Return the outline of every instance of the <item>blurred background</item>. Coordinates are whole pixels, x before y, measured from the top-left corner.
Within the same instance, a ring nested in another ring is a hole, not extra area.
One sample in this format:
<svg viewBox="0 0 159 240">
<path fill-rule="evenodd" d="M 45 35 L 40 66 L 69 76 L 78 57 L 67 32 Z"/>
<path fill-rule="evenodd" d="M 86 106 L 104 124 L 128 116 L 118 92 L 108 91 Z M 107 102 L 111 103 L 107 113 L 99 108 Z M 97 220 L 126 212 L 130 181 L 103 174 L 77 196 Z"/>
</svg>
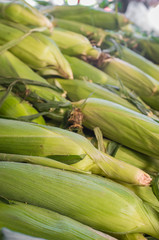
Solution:
<svg viewBox="0 0 159 240">
<path fill-rule="evenodd" d="M 154 33 L 154 34 L 159 36 L 159 0 L 36 0 L 26 0 L 27 2 L 33 6 L 35 6 L 39 4 L 44 7 L 48 7 L 50 5 L 76 5 L 78 4 L 88 6 L 100 7 L 104 9 L 105 11 L 109 11 L 116 10 L 116 11 L 124 13 L 128 18 L 140 28 L 147 33 Z"/>
</svg>

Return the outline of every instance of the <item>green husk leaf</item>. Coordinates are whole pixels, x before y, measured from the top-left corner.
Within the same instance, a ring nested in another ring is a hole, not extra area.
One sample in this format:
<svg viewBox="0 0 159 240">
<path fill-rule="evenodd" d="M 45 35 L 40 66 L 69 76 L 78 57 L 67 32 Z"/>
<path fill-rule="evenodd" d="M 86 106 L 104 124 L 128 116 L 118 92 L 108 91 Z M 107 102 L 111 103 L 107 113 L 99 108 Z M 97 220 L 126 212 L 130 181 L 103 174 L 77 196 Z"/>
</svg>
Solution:
<svg viewBox="0 0 159 240">
<path fill-rule="evenodd" d="M 36 164 L 49 167 L 60 169 L 64 170 L 77 172 L 82 173 L 90 174 L 90 172 L 84 171 L 81 170 L 74 167 L 75 166 L 70 166 L 69 164 L 65 164 L 66 161 L 64 161 L 65 157 L 70 158 L 70 161 L 73 161 L 73 159 L 77 159 L 75 161 L 79 161 L 78 156 L 61 156 L 61 161 L 52 159 L 52 158 L 41 157 L 37 156 L 31 156 L 15 154 L 0 153 L 0 161 L 18 162 L 25 163 Z M 58 159 L 58 155 L 56 158 L 55 154 L 53 157 Z M 63 158 L 63 162 L 62 160 Z M 72 164 L 71 162 L 70 164 Z"/>
<path fill-rule="evenodd" d="M 78 134 L 73 133 L 59 128 L 48 126 L 31 124 L 29 123 L 4 119 L 0 119 L 1 132 L 0 135 L 1 136 L 0 141 L 0 151 L 4 153 L 14 154 L 29 155 L 46 157 L 54 159 L 54 155 L 86 155 L 82 160 L 72 165 L 75 166 L 74 167 L 84 171 L 91 171 L 92 173 L 101 175 L 127 182 L 141 185 L 145 185 L 149 184 L 151 180 L 150 176 L 141 170 L 135 167 L 124 162 L 122 162 L 106 154 L 101 152 L 94 147 L 87 139 Z M 32 136 L 31 141 L 30 140 L 30 136 Z"/>
<path fill-rule="evenodd" d="M 71 20 L 84 23 L 89 24 L 93 26 L 98 27 L 105 29 L 117 30 L 118 29 L 122 26 L 128 24 L 129 20 L 122 14 L 120 14 L 116 12 L 106 12 L 102 9 L 83 6 L 78 5 L 74 6 L 68 6 L 64 5 L 66 6 L 58 6 L 51 8 L 49 8 L 47 12 L 51 12 L 54 17 L 69 20 Z"/>
<path fill-rule="evenodd" d="M 159 175 L 155 177 L 152 184 L 152 189 L 154 194 L 159 201 Z"/>
<path fill-rule="evenodd" d="M 90 129 L 94 129 L 97 125 L 102 131 L 105 137 L 118 142 L 128 147 L 145 154 L 150 156 L 158 158 L 159 152 L 158 143 L 159 139 L 158 136 L 159 128 L 159 124 L 151 118 L 140 113 L 134 111 L 115 103 L 105 100 L 94 98 L 89 98 L 83 106 L 81 110 L 84 116 L 83 124 Z M 81 106 L 81 100 L 79 103 L 75 103 L 76 107 L 80 104 Z"/>
<path fill-rule="evenodd" d="M 0 191 L 4 196 L 17 201 L 27 202 L 28 204 L 37 205 L 46 208 L 74 219 L 84 224 L 86 224 L 100 231 L 101 230 L 105 232 L 120 234 L 131 233 L 137 233 L 142 232 L 158 238 L 159 236 L 158 214 L 153 209 L 147 205 L 131 191 L 117 183 L 110 180 L 92 175 L 81 174 L 61 170 L 53 168 L 49 168 L 41 166 L 22 163 L 0 162 Z M 92 209 L 94 216 L 92 219 Z"/>
<path fill-rule="evenodd" d="M 94 131 L 98 144 L 98 149 L 103 152 L 105 152 L 105 148 L 103 139 L 103 135 L 100 129 L 101 128 L 96 127 L 95 129 L 94 127 Z"/>
<path fill-rule="evenodd" d="M 46 83 L 34 80 L 24 78 L 18 77 L 12 77 L 0 76 L 0 84 L 3 85 L 7 86 L 12 83 L 12 82 L 16 80 L 17 82 L 14 83 L 16 84 L 18 82 L 25 83 L 23 84 L 28 85 L 39 86 L 49 88 L 55 90 L 59 92 L 61 92 L 63 91 L 59 88 L 55 86 L 51 85 L 46 82 Z"/>
<path fill-rule="evenodd" d="M 109 141 L 107 147 L 106 152 L 110 155 L 114 157 L 115 157 L 116 154 L 120 146 L 120 144 L 112 141 Z"/>
</svg>

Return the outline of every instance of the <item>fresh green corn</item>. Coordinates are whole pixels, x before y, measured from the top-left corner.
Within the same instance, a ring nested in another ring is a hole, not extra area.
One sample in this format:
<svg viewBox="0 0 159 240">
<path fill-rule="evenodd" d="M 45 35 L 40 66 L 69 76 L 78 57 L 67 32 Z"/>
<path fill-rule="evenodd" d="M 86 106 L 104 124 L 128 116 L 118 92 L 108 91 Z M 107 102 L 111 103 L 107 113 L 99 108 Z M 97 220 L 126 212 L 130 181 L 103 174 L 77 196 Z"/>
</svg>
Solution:
<svg viewBox="0 0 159 240">
<path fill-rule="evenodd" d="M 113 12 L 107 12 L 103 10 L 89 7 L 81 6 L 57 6 L 52 9 L 48 9 L 50 10 L 48 11 L 52 13 L 54 17 L 59 18 L 65 19 L 67 20 L 71 20 L 75 21 L 92 25 L 96 27 L 98 27 L 106 29 L 116 30 L 125 25 L 129 22 L 127 18 L 122 14 L 117 13 Z"/>
<path fill-rule="evenodd" d="M 22 162 L 41 165 L 71 171 L 82 172 L 84 173 L 87 166 L 88 165 L 84 165 L 85 167 L 84 171 L 80 170 L 81 165 L 76 164 L 78 168 L 77 169 L 75 163 L 75 167 L 70 164 L 68 158 L 67 160 L 61 159 L 61 162 L 53 160 L 52 158 L 44 157 L 33 156 L 12 154 L 0 153 L 0 161 L 1 161 Z M 123 161 L 134 166 L 152 174 L 156 174 L 159 170 L 159 164 L 158 160 L 151 158 L 148 156 L 132 150 L 123 146 L 120 146 L 117 151 L 115 155 L 113 155 L 117 160 Z M 109 150 L 108 152 L 107 150 L 110 146 L 111 142 L 105 139 L 104 138 L 104 143 L 107 153 L 112 156 Z M 95 139 L 91 140 L 91 142 L 96 148 L 97 144 L 95 140 Z M 56 155 L 55 158 L 57 157 Z"/>
<path fill-rule="evenodd" d="M 159 140 L 159 124 L 151 118 L 144 115 L 136 112 L 120 105 L 109 101 L 95 98 L 90 98 L 86 100 L 82 100 L 74 105 L 80 108 L 84 116 L 84 120 L 83 125 L 90 129 L 94 129 L 96 127 L 100 128 L 104 136 L 112 140 L 120 143 L 128 147 L 145 154 L 149 156 L 158 158 L 159 154 L 158 142 Z"/>
<path fill-rule="evenodd" d="M 103 29 L 95 27 L 91 25 L 86 24 L 79 22 L 67 20 L 55 18 L 54 20 L 53 18 L 53 25 L 57 27 L 58 27 L 74 32 L 81 34 L 88 38 L 91 41 L 97 46 L 101 46 L 101 45 L 107 34 Z"/>
<path fill-rule="evenodd" d="M 111 78 L 109 75 L 98 69 L 90 64 L 79 59 L 74 57 L 72 57 L 65 55 L 65 57 L 68 61 L 70 64 L 75 79 L 87 80 L 88 81 L 101 84 L 110 84 L 112 85 L 116 83 L 115 79 Z"/>
<path fill-rule="evenodd" d="M 43 15 L 35 8 L 30 8 L 26 5 L 24 5 L 21 3 L 16 3 L 11 1 L 9 2 L 5 3 L 0 3 L 0 17 L 3 18 L 19 23 L 26 25 L 30 25 L 42 27 L 46 27 L 50 29 L 52 28 L 52 25 L 48 18 L 47 18 Z"/>
<path fill-rule="evenodd" d="M 16 43 L 15 46 L 11 47 L 10 50 L 11 52 L 32 68 L 36 70 L 42 70 L 46 68 L 52 70 L 53 74 L 61 76 L 68 78 L 73 78 L 72 73 L 72 72 L 69 65 L 64 57 L 54 42 L 48 36 L 40 34 L 35 33 L 33 33 L 28 36 L 19 42 Z M 26 32 L 29 32 L 29 29 L 27 27 L 15 24 L 9 22 L 5 22 L 5 24 L 1 19 L 0 24 L 0 44 L 2 45 L 14 40 L 15 41 L 22 37 Z"/>
<path fill-rule="evenodd" d="M 132 65 L 124 61 L 117 58 L 113 58 L 109 56 L 104 62 L 102 68 L 104 72 L 105 72 L 114 78 L 118 80 L 120 79 L 126 87 L 130 88 L 131 89 L 138 95 L 149 105 L 156 110 L 159 110 L 159 82 L 139 69 Z"/>
<path fill-rule="evenodd" d="M 140 233 L 138 232 L 146 233 L 159 239 L 159 224 L 158 226 L 159 216 L 152 208 L 147 205 L 131 191 L 125 187 L 110 180 L 95 176 L 91 176 L 83 174 L 74 173 L 41 166 L 22 163 L 0 162 L 0 189 L 1 195 L 8 199 L 24 202 L 46 208 L 74 219 L 80 222 L 103 232 L 123 234 L 128 233 Z"/>
<path fill-rule="evenodd" d="M 108 30 L 103 29 L 99 27 L 95 27 L 94 25 L 90 25 L 80 22 L 82 21 L 78 22 L 72 20 L 68 20 L 59 18 L 55 18 L 52 23 L 55 27 L 59 27 L 64 29 L 78 33 L 83 35 L 89 39 L 93 45 L 94 45 L 101 48 L 103 50 L 114 46 L 113 41 L 112 43 L 112 38 L 117 42 L 121 43 L 121 30 L 120 32 L 116 32 Z"/>
<path fill-rule="evenodd" d="M 147 172 L 149 172 L 153 174 L 155 174 L 159 172 L 159 162 L 158 160 L 146 155 L 126 147 L 119 144 L 116 146 L 117 148 L 116 150 L 114 148 L 114 142 L 104 138 L 103 141 L 106 154 L 107 153 L 111 155 L 112 153 L 113 155 L 113 156 L 119 160 L 126 162 L 139 168 Z M 96 138 L 90 138 L 91 141 L 93 145 L 97 147 L 97 140 L 94 139 Z M 114 150 L 116 151 L 115 153 L 115 155 L 113 150 Z"/>
<path fill-rule="evenodd" d="M 6 228 L 2 228 L 0 232 L 0 240 L 47 240 L 45 239 L 33 237 L 19 233 L 19 232 L 12 231 Z"/>
<path fill-rule="evenodd" d="M 30 123 L 20 122 L 4 119 L 0 119 L 0 129 L 2 129 L 0 133 L 0 152 L 10 154 L 16 154 L 45 157 L 52 159 L 59 161 L 72 166 L 80 170 L 90 172 L 101 175 L 127 182 L 142 185 L 148 185 L 151 181 L 150 176 L 140 169 L 126 163 L 118 160 L 106 154 L 101 152 L 94 147 L 87 139 L 80 135 L 69 131 L 64 130 L 59 128 L 42 125 L 35 125 Z M 45 165 L 45 159 L 44 162 Z"/>
<path fill-rule="evenodd" d="M 122 46 L 119 53 L 119 57 L 123 60 L 137 67 L 155 79 L 159 81 L 159 67 L 155 64 L 139 54 L 138 54 L 131 50 L 127 48 Z"/>
<path fill-rule="evenodd" d="M 48 66 L 45 71 L 45 69 L 39 70 L 39 72 L 42 72 L 42 75 L 59 75 L 60 72 L 60 76 L 65 77 L 63 76 L 67 76 L 71 79 L 73 78 L 73 74 L 70 66 L 68 62 L 61 53 L 59 49 L 55 43 L 51 38 L 44 35 L 40 33 L 34 33 L 35 38 L 36 37 L 47 46 L 50 48 L 50 51 L 54 57 L 55 61 L 55 66 L 58 66 L 54 69 L 52 69 Z"/>
<path fill-rule="evenodd" d="M 59 28 L 54 28 L 54 30 L 51 36 L 50 36 L 56 43 L 63 53 L 72 56 L 83 56 L 90 59 L 98 59 L 100 55 L 100 51 L 97 49 L 93 48 L 91 44 L 87 38 L 80 34 Z"/>
<path fill-rule="evenodd" d="M 87 240 L 103 240 L 108 238 L 103 237 L 94 230 L 72 219 L 54 212 L 46 209 L 19 202 L 10 201 L 10 204 L 0 201 L 0 228 L 6 227 L 12 230 L 16 231 L 36 237 L 41 237 L 50 240 L 54 239 L 55 240 L 82 240 L 80 239 Z"/>
<path fill-rule="evenodd" d="M 13 93 L 9 93 L 0 107 L 0 115 L 1 115 L 5 117 L 9 117 L 16 118 L 24 116 L 35 115 L 33 114 L 38 114 L 38 113 L 34 107 L 32 106 L 27 102 L 23 100 L 18 97 Z M 32 121 L 41 124 L 45 124 L 45 122 L 42 116 L 41 116 L 36 119 L 35 119 Z M 5 95 L 6 91 L 6 89 L 0 86 L 0 103 L 2 98 Z"/>
<path fill-rule="evenodd" d="M 116 94 L 96 84 L 86 81 L 76 80 L 56 79 L 58 82 L 67 93 L 67 95 L 71 101 L 78 101 L 83 99 L 92 98 L 98 98 L 108 100 L 122 105 L 135 111 L 139 111 L 137 108 L 127 101 Z"/>
</svg>

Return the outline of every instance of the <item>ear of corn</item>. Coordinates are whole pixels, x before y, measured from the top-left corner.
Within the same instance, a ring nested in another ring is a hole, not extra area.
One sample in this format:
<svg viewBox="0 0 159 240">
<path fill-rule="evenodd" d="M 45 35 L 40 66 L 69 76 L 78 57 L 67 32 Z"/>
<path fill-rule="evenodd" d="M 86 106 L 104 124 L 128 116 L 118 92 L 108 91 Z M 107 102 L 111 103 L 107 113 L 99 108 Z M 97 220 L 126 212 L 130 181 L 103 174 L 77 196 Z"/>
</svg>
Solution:
<svg viewBox="0 0 159 240">
<path fill-rule="evenodd" d="M 46 49 L 46 46 L 40 41 L 37 42 L 37 39 L 36 39 L 30 35 L 22 41 L 17 45 L 11 49 L 14 54 L 19 55 L 21 59 L 22 60 L 27 63 L 33 68 L 37 69 L 38 68 L 46 67 L 48 65 L 52 65 L 51 62 L 52 57 L 50 52 L 49 51 L 48 46 Z M 14 39 L 17 39 L 23 35 L 24 35 L 24 32 L 21 30 L 17 29 L 14 27 L 9 26 L 5 24 L 1 21 L 0 26 L 0 31 L 1 35 L 0 42 L 4 44 L 5 43 L 10 41 Z M 17 53 L 21 53 L 21 55 L 19 54 Z M 6 34 L 9 33 L 11 34 Z"/>
<path fill-rule="evenodd" d="M 107 74 L 100 70 L 90 64 L 83 61 L 77 58 L 73 57 L 72 57 L 65 55 L 65 57 L 68 61 L 70 64 L 75 79 L 87 80 L 88 81 L 101 84 L 111 84 L 113 85 L 116 81 Z"/>
<path fill-rule="evenodd" d="M 159 124 L 152 119 L 144 115 L 124 107 L 118 104 L 105 100 L 93 98 L 88 99 L 77 103 L 76 102 L 76 106 L 80 107 L 82 112 L 84 116 L 84 125 L 90 129 L 93 129 L 98 126 L 101 130 L 104 136 L 110 139 L 120 143 L 135 150 L 150 156 L 158 158 L 159 152 L 158 144 L 159 138 L 158 139 L 159 128 Z"/>
<path fill-rule="evenodd" d="M 54 57 L 55 61 L 54 65 L 57 66 L 53 70 L 48 66 L 48 71 L 49 71 L 48 75 L 59 75 L 59 72 L 61 76 L 66 77 L 66 76 L 71 79 L 73 78 L 73 76 L 71 68 L 68 62 L 61 53 L 59 49 L 55 43 L 51 38 L 44 35 L 40 33 L 35 33 L 34 36 L 41 40 L 44 44 L 50 48 L 50 51 Z M 45 74 L 45 70 L 44 68 L 44 72 L 42 68 L 42 75 L 46 75 L 48 74 Z M 52 71 L 54 72 L 52 74 L 51 70 Z"/>
<path fill-rule="evenodd" d="M 100 51 L 92 47 L 92 46 L 88 39 L 82 35 L 77 33 L 62 29 L 63 28 L 54 28 L 54 30 L 51 36 L 50 36 L 57 44 L 64 54 L 66 54 L 72 56 L 84 56 L 88 58 L 94 59 L 98 59 L 100 55 Z M 65 39 L 65 41 L 62 40 Z"/>
<path fill-rule="evenodd" d="M 135 52 L 127 48 L 122 46 L 120 50 L 119 57 L 123 60 L 137 67 L 143 71 L 144 72 L 151 76 L 155 79 L 159 81 L 159 67 L 155 64 L 139 54 L 135 53 Z"/>
<path fill-rule="evenodd" d="M 3 153 L 16 154 L 46 157 L 68 164 L 80 170 L 85 171 L 90 171 L 90 172 L 126 182 L 131 183 L 142 185 L 148 185 L 151 181 L 150 176 L 143 171 L 135 167 L 124 162 L 118 160 L 110 156 L 99 151 L 85 138 L 78 134 L 73 133 L 59 128 L 51 127 L 43 125 L 35 125 L 27 123 L 14 121 L 5 119 L 0 119 L 0 126 L 2 130 L 0 134 L 0 152 Z"/>
<path fill-rule="evenodd" d="M 127 101 L 116 94 L 96 84 L 88 82 L 89 81 L 74 80 L 70 80 L 56 79 L 67 93 L 67 95 L 71 101 L 78 101 L 82 99 L 93 98 L 99 98 L 111 101 L 122 105 L 135 111 L 139 111 L 137 108 Z"/>
<path fill-rule="evenodd" d="M 49 9 L 49 13 L 50 11 L 56 18 L 60 18 L 68 20 L 72 20 L 92 25 L 96 27 L 100 27 L 105 29 L 109 29 L 113 30 L 118 29 L 122 26 L 128 24 L 129 21 L 128 20 L 124 15 L 113 12 L 105 12 L 104 10 L 98 9 L 82 6 L 57 6 L 52 9 Z"/>
<path fill-rule="evenodd" d="M 36 8 L 32 8 L 22 4 L 18 3 L 18 4 L 14 2 L 10 1 L 10 2 L 5 3 L 0 3 L 0 13 L 1 17 L 9 20 L 12 21 L 26 25 L 40 26 L 42 27 L 44 26 L 50 29 L 52 28 L 52 25 L 48 18 L 47 18 L 39 12 Z"/>
<path fill-rule="evenodd" d="M 1 181 L 0 189 L 1 195 L 8 199 L 25 202 L 42 207 L 44 207 L 79 221 L 101 231 L 106 232 L 122 234 L 129 233 L 135 233 L 142 232 L 158 238 L 159 234 L 158 215 L 153 209 L 143 203 L 142 200 L 126 188 L 110 180 L 99 177 L 75 173 L 34 165 L 18 163 L 12 163 L 0 162 L 0 183 Z"/>
<path fill-rule="evenodd" d="M 108 57 L 108 58 L 105 62 L 102 68 L 105 72 L 114 78 L 119 79 L 122 81 L 125 86 L 131 89 L 136 93 L 149 105 L 156 110 L 158 110 L 159 108 L 158 91 L 159 93 L 159 85 L 158 81 L 154 79 L 150 76 L 146 74 L 142 71 L 134 66 L 122 60 L 115 58 Z"/>
<path fill-rule="evenodd" d="M 103 29 L 94 27 L 94 26 L 86 24 L 83 24 L 83 23 L 64 19 L 56 18 L 54 19 L 53 20 L 53 25 L 57 27 L 58 27 L 74 32 L 81 34 L 85 36 L 97 46 L 100 46 L 105 38 L 107 34 Z"/>
<path fill-rule="evenodd" d="M 34 107 L 33 107 L 27 102 L 23 100 L 18 97 L 13 93 L 9 93 L 0 107 L 0 115 L 5 116 L 3 117 L 8 117 L 17 118 L 22 116 L 26 116 L 36 114 L 38 113 Z M 32 121 L 41 124 L 45 124 L 45 122 L 42 116 L 41 116 L 36 119 L 35 119 Z M 0 86 L 0 100 L 3 98 L 6 92 L 6 89 Z"/>
<path fill-rule="evenodd" d="M 114 142 L 104 138 L 103 140 L 105 152 L 109 154 L 122 161 L 126 162 L 147 172 L 149 172 L 152 174 L 156 174 L 159 170 L 159 164 L 158 160 L 146 155 L 139 152 L 135 151 L 131 149 L 116 143 L 117 145 L 116 151 L 115 154 L 109 150 L 113 148 Z M 97 148 L 97 142 L 95 138 L 90 138 L 90 140 Z"/>
<path fill-rule="evenodd" d="M 36 237 L 41 237 L 49 240 L 56 239 L 62 240 L 65 239 L 67 240 L 74 239 L 78 240 L 79 239 L 87 240 L 92 239 L 92 240 L 97 239 L 101 240 L 108 239 L 103 237 L 98 234 L 92 229 L 72 219 L 46 209 L 19 202 L 10 201 L 10 204 L 0 201 L 0 228 L 6 227 L 14 231 L 16 231 Z"/>
<path fill-rule="evenodd" d="M 42 70 L 43 69 L 48 68 L 53 71 L 54 70 L 53 74 L 66 77 L 68 78 L 72 78 L 72 72 L 69 65 L 66 60 L 52 40 L 49 40 L 48 36 L 42 35 L 41 37 L 37 37 L 37 35 L 32 33 L 24 39 L 11 48 L 10 51 L 24 62 L 34 69 L 38 70 Z M 23 36 L 24 34 L 25 33 L 29 31 L 29 29 L 20 25 L 20 26 L 9 22 L 5 22 L 5 24 L 2 20 L 0 23 L 0 43 L 3 44 L 19 38 Z M 55 57 L 57 53 L 59 60 Z M 60 67 L 60 72 L 59 69 L 59 65 Z M 67 69 L 66 67 L 67 64 Z"/>
</svg>

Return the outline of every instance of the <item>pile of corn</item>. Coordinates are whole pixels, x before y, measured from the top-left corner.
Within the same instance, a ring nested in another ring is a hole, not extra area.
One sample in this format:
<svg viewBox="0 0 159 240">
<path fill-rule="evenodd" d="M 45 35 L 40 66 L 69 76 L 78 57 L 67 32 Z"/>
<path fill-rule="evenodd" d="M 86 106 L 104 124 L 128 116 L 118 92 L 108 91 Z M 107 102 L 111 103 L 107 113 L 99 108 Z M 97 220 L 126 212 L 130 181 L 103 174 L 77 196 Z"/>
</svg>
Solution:
<svg viewBox="0 0 159 240">
<path fill-rule="evenodd" d="M 129 22 L 122 14 L 104 12 L 102 10 L 79 6 L 62 6 L 48 9 L 49 15 L 53 15 L 52 23 L 46 16 L 23 1 L 7 1 L 0 4 L 0 239 L 13 240 L 54 240 L 116 240 L 134 240 L 159 239 L 159 112 L 159 68 L 156 64 L 158 46 L 156 42 L 156 57 L 153 52 L 154 44 L 147 39 L 135 38 L 132 34 L 127 38 L 126 27 Z M 149 57 L 154 63 L 130 49 L 132 41 L 136 41 L 139 50 L 145 48 L 145 56 Z"/>
</svg>

